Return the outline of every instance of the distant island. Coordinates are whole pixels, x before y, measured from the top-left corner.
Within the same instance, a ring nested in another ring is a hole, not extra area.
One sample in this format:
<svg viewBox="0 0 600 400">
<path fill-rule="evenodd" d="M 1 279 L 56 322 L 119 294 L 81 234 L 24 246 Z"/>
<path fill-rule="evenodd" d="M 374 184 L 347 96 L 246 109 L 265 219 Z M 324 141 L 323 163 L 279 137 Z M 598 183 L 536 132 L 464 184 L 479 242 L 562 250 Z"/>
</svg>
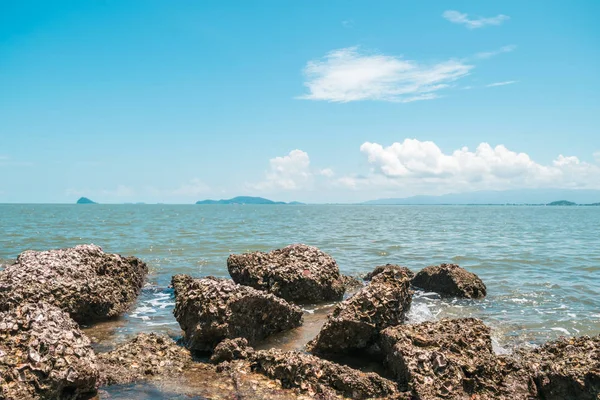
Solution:
<svg viewBox="0 0 600 400">
<path fill-rule="evenodd" d="M 558 200 L 560 201 L 556 201 L 546 204 L 549 206 L 576 206 L 577 204 L 577 203 L 565 200 Z"/>
<path fill-rule="evenodd" d="M 291 203 L 273 201 L 265 198 L 259 197 L 243 196 L 240 196 L 229 199 L 213 200 L 205 200 L 197 201 L 196 204 L 201 205 L 209 205 L 238 204 L 242 204 L 257 205 L 257 204 L 264 205 L 262 204 L 269 205 L 286 204 L 291 205 L 304 204 L 299 202 L 289 202 Z"/>
<path fill-rule="evenodd" d="M 76 204 L 99 204 L 86 197 L 82 197 L 77 200 Z"/>
<path fill-rule="evenodd" d="M 423 195 L 400 198 L 389 198 L 367 201 L 361 204 L 374 205 L 536 205 L 540 206 L 551 205 L 569 205 L 554 201 L 557 199 L 571 199 L 567 201 L 573 205 L 597 205 L 600 198 L 600 190 L 580 189 L 515 189 L 517 190 L 495 191 L 483 191 L 456 193 L 452 193 L 440 195 Z"/>
</svg>

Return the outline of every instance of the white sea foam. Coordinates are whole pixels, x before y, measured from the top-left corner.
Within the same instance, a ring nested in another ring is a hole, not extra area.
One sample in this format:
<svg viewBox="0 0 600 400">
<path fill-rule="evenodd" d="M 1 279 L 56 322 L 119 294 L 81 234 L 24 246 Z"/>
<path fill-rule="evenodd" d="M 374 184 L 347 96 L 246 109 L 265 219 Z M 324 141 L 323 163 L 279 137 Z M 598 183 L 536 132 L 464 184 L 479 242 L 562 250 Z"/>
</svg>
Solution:
<svg viewBox="0 0 600 400">
<path fill-rule="evenodd" d="M 561 332 L 567 335 L 570 335 L 570 333 L 567 329 L 560 327 L 553 327 L 549 329 Z"/>
<path fill-rule="evenodd" d="M 412 324 L 416 324 L 424 322 L 429 321 L 435 320 L 436 318 L 431 311 L 427 305 L 423 303 L 412 304 L 412 305 L 406 317 L 407 323 Z"/>
</svg>

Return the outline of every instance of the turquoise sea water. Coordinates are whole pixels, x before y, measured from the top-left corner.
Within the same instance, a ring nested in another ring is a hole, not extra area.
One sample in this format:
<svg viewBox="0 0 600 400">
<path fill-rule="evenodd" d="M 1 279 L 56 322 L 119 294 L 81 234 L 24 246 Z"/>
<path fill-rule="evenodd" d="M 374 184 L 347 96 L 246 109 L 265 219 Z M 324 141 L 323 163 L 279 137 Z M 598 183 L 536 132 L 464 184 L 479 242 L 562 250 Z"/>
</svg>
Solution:
<svg viewBox="0 0 600 400">
<path fill-rule="evenodd" d="M 149 282 L 132 311 L 122 319 L 94 327 L 92 333 L 99 347 L 108 347 L 139 331 L 162 331 L 177 335 L 180 330 L 172 315 L 173 297 L 168 285 L 173 274 L 186 273 L 197 277 L 206 275 L 227 276 L 226 259 L 229 254 L 259 250 L 264 251 L 299 242 L 314 245 L 331 254 L 345 274 L 364 274 L 380 264 L 393 263 L 405 265 L 416 271 L 425 266 L 445 262 L 457 263 L 480 276 L 488 286 L 488 297 L 481 301 L 451 301 L 439 299 L 435 294 L 416 293 L 410 318 L 412 322 L 449 316 L 474 316 L 482 319 L 493 328 L 499 351 L 518 345 L 538 344 L 561 335 L 600 334 L 600 207 L 452 206 L 367 206 L 317 205 L 282 206 L 108 205 L 0 205 L 0 263 L 9 263 L 22 251 L 29 249 L 41 250 L 90 243 L 99 244 L 105 251 L 140 257 L 150 265 Z"/>
</svg>

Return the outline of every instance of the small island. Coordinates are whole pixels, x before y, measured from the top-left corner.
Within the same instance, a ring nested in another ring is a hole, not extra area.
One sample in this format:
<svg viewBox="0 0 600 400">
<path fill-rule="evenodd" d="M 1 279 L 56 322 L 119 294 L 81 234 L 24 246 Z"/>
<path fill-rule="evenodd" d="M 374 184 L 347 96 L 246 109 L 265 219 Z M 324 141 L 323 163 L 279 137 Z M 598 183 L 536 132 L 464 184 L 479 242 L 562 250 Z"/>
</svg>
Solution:
<svg viewBox="0 0 600 400">
<path fill-rule="evenodd" d="M 82 197 L 77 200 L 76 204 L 99 204 L 86 197 Z"/>
<path fill-rule="evenodd" d="M 236 204 L 263 205 L 298 205 L 304 203 L 296 202 L 289 202 L 291 203 L 273 201 L 265 198 L 260 197 L 242 196 L 238 196 L 230 199 L 212 200 L 205 200 L 197 201 L 196 204 L 201 205 L 213 205 Z"/>
<path fill-rule="evenodd" d="M 556 201 L 546 204 L 549 206 L 573 206 L 577 205 L 577 203 L 565 200 L 558 200 L 560 201 Z"/>
</svg>

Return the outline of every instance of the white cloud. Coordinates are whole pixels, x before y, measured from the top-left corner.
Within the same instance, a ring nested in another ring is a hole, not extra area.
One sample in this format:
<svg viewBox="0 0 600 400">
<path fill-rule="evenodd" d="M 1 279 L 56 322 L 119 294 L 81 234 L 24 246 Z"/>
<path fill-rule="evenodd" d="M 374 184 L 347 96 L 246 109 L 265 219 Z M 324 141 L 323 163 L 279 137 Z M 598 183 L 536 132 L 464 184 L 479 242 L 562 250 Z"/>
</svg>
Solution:
<svg viewBox="0 0 600 400">
<path fill-rule="evenodd" d="M 288 155 L 273 158 L 269 160 L 270 167 L 266 174 L 266 179 L 262 182 L 249 186 L 258 190 L 269 190 L 273 189 L 294 190 L 305 189 L 311 186 L 313 181 L 313 174 L 310 169 L 310 160 L 307 153 L 299 149 L 291 150 Z"/>
<path fill-rule="evenodd" d="M 600 151 L 596 151 L 598 152 L 594 152 L 593 155 L 595 159 L 599 164 L 600 162 Z"/>
<path fill-rule="evenodd" d="M 487 86 L 485 87 L 492 87 L 503 86 L 513 84 L 519 82 L 514 80 L 513 80 L 511 81 L 507 81 L 497 82 L 485 85 Z"/>
<path fill-rule="evenodd" d="M 333 177 L 335 174 L 333 170 L 329 168 L 326 168 L 319 171 L 319 175 L 321 175 L 327 177 Z"/>
<path fill-rule="evenodd" d="M 386 147 L 376 143 L 365 142 L 360 149 L 366 156 L 372 172 L 366 177 L 351 175 L 337 180 L 338 184 L 350 188 L 359 189 L 368 187 L 391 188 L 403 188 L 412 192 L 421 194 L 497 189 L 549 187 L 580 188 L 600 188 L 600 165 L 583 162 L 576 157 L 558 156 L 551 165 L 544 165 L 534 162 L 528 154 L 515 152 L 502 145 L 493 147 L 486 143 L 482 143 L 472 152 L 466 146 L 446 155 L 434 142 L 414 139 L 406 139 Z"/>
<path fill-rule="evenodd" d="M 500 48 L 496 50 L 489 51 L 476 53 L 474 57 L 474 58 L 479 59 L 488 59 L 493 57 L 504 53 L 508 53 L 513 51 L 518 47 L 515 45 L 508 45 Z"/>
<path fill-rule="evenodd" d="M 500 25 L 504 22 L 510 19 L 510 17 L 502 14 L 500 14 L 494 17 L 481 17 L 469 18 L 468 14 L 452 10 L 446 10 L 442 15 L 444 18 L 453 23 L 461 24 L 465 25 L 468 29 L 475 29 L 484 27 L 490 25 Z"/>
<path fill-rule="evenodd" d="M 317 100 L 323 100 L 333 102 L 347 102 L 361 100 L 374 100 L 398 102 L 407 102 L 432 99 L 439 97 L 439 91 L 448 87 L 453 82 L 468 75 L 474 66 L 459 60 L 449 60 L 432 64 L 423 64 L 410 60 L 406 60 L 400 57 L 377 54 L 366 54 L 359 52 L 358 47 L 350 47 L 329 52 L 323 59 L 309 61 L 304 70 L 306 78 L 305 86 L 309 89 L 309 93 L 299 97 L 300 99 Z"/>
<path fill-rule="evenodd" d="M 351 28 L 354 27 L 354 21 L 351 19 L 347 19 L 349 20 L 343 20 L 342 23 L 343 27 L 347 28 Z"/>
</svg>

